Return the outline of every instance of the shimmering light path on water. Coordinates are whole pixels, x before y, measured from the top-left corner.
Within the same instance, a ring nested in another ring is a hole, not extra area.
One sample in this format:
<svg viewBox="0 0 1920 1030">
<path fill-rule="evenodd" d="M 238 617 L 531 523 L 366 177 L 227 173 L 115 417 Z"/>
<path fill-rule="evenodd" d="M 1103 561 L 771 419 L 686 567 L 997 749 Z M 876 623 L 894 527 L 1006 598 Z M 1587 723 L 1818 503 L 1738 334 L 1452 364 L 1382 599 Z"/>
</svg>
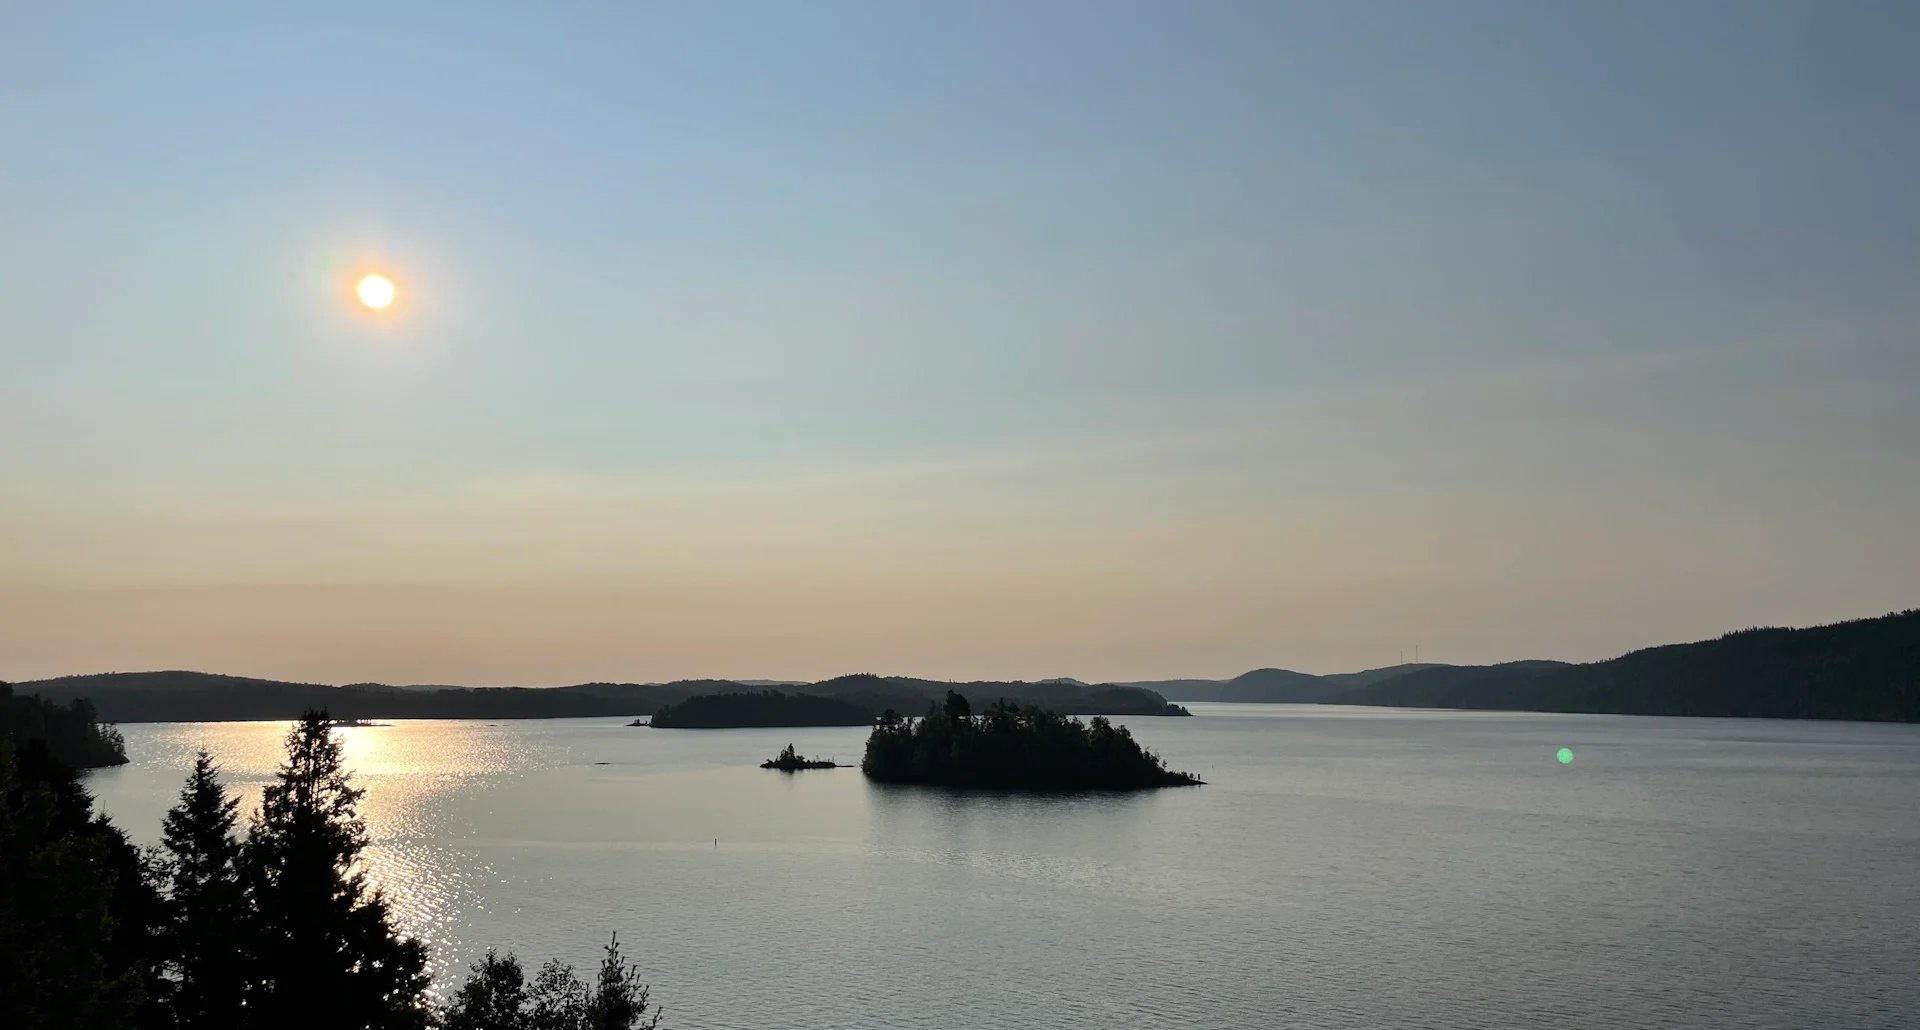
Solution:
<svg viewBox="0 0 1920 1030">
<path fill-rule="evenodd" d="M 1268 1027 L 1887 1027 L 1920 1012 L 1920 878 L 1920 727 L 1193 704 L 1199 718 L 1130 721 L 1140 738 L 1210 785 L 1131 796 L 1015 797 L 872 788 L 852 769 L 783 775 L 753 767 L 791 741 L 805 754 L 857 759 L 859 729 L 680 731 L 629 729 L 619 720 L 406 723 L 343 731 L 377 842 L 369 860 L 411 927 L 434 943 L 440 968 L 459 967 L 490 945 L 588 964 L 608 931 L 619 930 L 679 1028 Z M 134 764 L 89 777 L 104 806 L 140 840 L 151 840 L 197 746 L 210 746 L 254 805 L 285 730 L 283 723 L 124 726 Z M 1580 768 L 1539 758 L 1580 741 Z"/>
</svg>

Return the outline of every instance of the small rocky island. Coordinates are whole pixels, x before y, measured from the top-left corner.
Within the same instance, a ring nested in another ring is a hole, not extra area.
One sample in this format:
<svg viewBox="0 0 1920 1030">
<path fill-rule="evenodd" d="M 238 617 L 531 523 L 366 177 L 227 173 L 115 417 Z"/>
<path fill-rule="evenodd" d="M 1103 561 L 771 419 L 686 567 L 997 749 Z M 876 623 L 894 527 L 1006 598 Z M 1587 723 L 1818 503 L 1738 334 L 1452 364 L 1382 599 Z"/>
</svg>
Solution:
<svg viewBox="0 0 1920 1030">
<path fill-rule="evenodd" d="M 1129 790 L 1203 784 L 1197 777 L 1169 769 L 1163 760 L 1134 741 L 1129 731 L 1097 715 L 1088 723 L 1035 707 L 1000 700 L 975 717 L 966 697 L 949 690 L 944 705 L 935 705 L 920 719 L 905 719 L 890 710 L 882 715 L 868 739 L 862 765 L 863 773 L 875 782 L 1034 791 Z"/>
<path fill-rule="evenodd" d="M 810 760 L 796 753 L 794 745 L 790 743 L 778 756 L 761 764 L 762 769 L 775 769 L 789 772 L 808 769 L 822 769 L 839 768 L 838 764 L 831 760 Z"/>
</svg>

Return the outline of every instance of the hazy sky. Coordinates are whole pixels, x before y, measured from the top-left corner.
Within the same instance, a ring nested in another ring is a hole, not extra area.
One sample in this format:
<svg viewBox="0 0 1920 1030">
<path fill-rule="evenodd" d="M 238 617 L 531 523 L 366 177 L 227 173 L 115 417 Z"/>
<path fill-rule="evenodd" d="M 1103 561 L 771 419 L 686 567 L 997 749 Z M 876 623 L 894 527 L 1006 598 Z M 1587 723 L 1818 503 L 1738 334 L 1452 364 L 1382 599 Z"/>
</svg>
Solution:
<svg viewBox="0 0 1920 1030">
<path fill-rule="evenodd" d="M 1920 603 L 1920 3 L 1015 3 L 521 4 L 32 4 L 0 0 L 0 678 L 174 667 L 303 679 L 510 683 L 883 673 L 1112 679 L 1230 675 L 1264 664 L 1321 672 L 1426 660 L 1589 659 L 1754 624 L 1827 622 Z M 379 322 L 350 312 L 344 284 L 371 264 L 400 281 L 404 311 Z"/>
</svg>

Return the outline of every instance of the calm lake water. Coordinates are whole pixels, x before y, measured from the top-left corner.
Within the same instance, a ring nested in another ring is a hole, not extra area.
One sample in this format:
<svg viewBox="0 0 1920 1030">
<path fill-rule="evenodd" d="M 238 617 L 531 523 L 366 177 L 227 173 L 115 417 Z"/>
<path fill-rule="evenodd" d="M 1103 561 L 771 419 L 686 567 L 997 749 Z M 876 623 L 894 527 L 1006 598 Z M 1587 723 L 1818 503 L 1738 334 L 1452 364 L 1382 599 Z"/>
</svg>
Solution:
<svg viewBox="0 0 1920 1030">
<path fill-rule="evenodd" d="M 1887 1027 L 1920 1025 L 1920 726 L 1194 704 L 1196 719 L 1126 719 L 1140 739 L 1210 785 L 1125 796 L 1017 797 L 871 787 L 855 769 L 783 774 L 754 767 L 791 740 L 804 753 L 857 761 L 865 731 L 847 728 L 715 731 L 630 729 L 617 719 L 504 722 L 424 721 L 342 730 L 376 844 L 369 858 L 409 928 L 434 945 L 437 970 L 458 970 L 491 944 L 536 964 L 554 954 L 587 968 L 616 929 L 677 1028 L 1335 1027 Z M 153 840 L 197 748 L 211 749 L 252 807 L 277 761 L 286 723 L 123 726 L 133 764 L 89 776 L 102 807 L 141 841 Z"/>
</svg>

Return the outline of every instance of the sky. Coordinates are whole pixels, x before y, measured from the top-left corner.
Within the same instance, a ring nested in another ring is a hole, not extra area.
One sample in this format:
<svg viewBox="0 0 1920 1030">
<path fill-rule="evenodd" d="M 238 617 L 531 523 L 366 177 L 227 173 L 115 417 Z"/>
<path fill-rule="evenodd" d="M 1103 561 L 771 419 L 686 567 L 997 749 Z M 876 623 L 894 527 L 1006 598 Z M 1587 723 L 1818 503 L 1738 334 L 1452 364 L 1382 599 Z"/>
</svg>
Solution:
<svg viewBox="0 0 1920 1030">
<path fill-rule="evenodd" d="M 1125 2 L 108 5 L 0 3 L 0 680 L 171 667 L 303 680 L 510 684 L 878 674 L 1108 680 L 1230 676 L 1261 665 L 1325 672 L 1425 661 L 1588 660 L 1753 625 L 1820 623 L 1920 606 L 1920 4 L 1898 2 L 1315 3 Z M 370 268 L 392 275 L 402 299 L 377 319 L 349 303 L 351 277 Z"/>
</svg>

